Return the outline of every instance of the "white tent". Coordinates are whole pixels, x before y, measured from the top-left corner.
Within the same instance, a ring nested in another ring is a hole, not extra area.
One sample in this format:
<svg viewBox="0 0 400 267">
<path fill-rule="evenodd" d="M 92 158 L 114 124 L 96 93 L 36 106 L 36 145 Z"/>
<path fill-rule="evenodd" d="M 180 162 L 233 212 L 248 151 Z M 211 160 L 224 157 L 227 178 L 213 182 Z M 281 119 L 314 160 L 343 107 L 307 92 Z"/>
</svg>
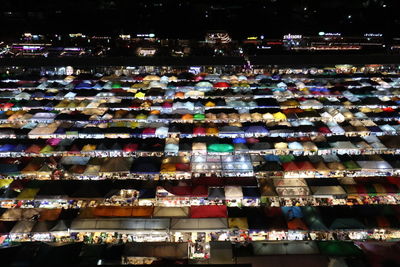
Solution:
<svg viewBox="0 0 400 267">
<path fill-rule="evenodd" d="M 357 161 L 357 163 L 362 169 L 367 170 L 387 170 L 392 169 L 391 165 L 385 161 Z"/>
<path fill-rule="evenodd" d="M 230 199 L 243 199 L 243 195 L 242 188 L 239 186 L 225 186 L 225 198 L 229 200 Z"/>
</svg>

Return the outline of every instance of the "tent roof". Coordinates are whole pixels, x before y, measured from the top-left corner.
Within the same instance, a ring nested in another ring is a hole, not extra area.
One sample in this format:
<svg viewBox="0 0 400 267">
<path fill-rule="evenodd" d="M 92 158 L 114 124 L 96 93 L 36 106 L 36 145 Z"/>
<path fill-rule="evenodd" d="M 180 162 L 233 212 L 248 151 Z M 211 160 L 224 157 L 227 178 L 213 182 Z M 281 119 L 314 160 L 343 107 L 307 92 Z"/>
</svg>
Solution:
<svg viewBox="0 0 400 267">
<path fill-rule="evenodd" d="M 339 241 L 318 241 L 317 244 L 321 254 L 329 256 L 360 256 L 363 254 L 361 250 L 356 246 L 355 246 L 353 242 Z"/>
<path fill-rule="evenodd" d="M 181 242 L 177 243 L 155 242 L 143 242 L 139 243 L 126 243 L 123 255 L 124 254 L 125 256 L 146 257 L 153 257 L 169 259 L 186 259 L 188 255 L 188 243 Z"/>
<path fill-rule="evenodd" d="M 318 246 L 315 242 L 311 241 L 303 242 L 304 241 L 298 242 L 294 241 L 288 242 L 277 242 L 253 242 L 253 249 L 254 255 L 260 256 L 261 255 L 277 255 L 298 254 L 302 255 L 307 254 L 318 254 L 319 252 Z"/>
<path fill-rule="evenodd" d="M 34 221 L 18 221 L 11 230 L 10 233 L 27 233 L 31 232 L 31 231 L 34 226 L 36 222 Z"/>
<path fill-rule="evenodd" d="M 241 199 L 243 198 L 243 194 L 242 189 L 240 186 L 225 186 L 225 197 L 228 199 Z"/>
<path fill-rule="evenodd" d="M 193 218 L 223 218 L 227 217 L 227 206 L 223 205 L 202 205 L 200 206 L 191 206 L 190 209 L 190 217 Z"/>
<path fill-rule="evenodd" d="M 178 219 L 172 218 L 171 221 L 171 230 L 177 231 L 180 230 L 211 230 L 228 229 L 228 225 L 227 220 L 226 218 L 198 218 L 182 219 Z"/>
<path fill-rule="evenodd" d="M 313 195 L 323 196 L 342 195 L 346 195 L 346 193 L 344 189 L 340 186 L 338 185 L 336 186 L 310 186 L 310 188 L 313 193 Z"/>
<path fill-rule="evenodd" d="M 223 187 L 210 187 L 209 190 L 208 199 L 221 199 L 221 200 L 225 199 L 225 192 Z"/>
<path fill-rule="evenodd" d="M 158 207 L 154 207 L 153 216 L 154 217 L 188 217 L 189 213 L 189 207 L 162 207 L 156 206 Z"/>
<path fill-rule="evenodd" d="M 108 231 L 127 230 L 131 231 L 138 230 L 149 230 L 147 231 L 156 230 L 164 230 L 168 229 L 170 225 L 168 219 L 76 219 L 72 221 L 71 227 L 71 231 L 98 231 L 103 230 Z"/>
</svg>

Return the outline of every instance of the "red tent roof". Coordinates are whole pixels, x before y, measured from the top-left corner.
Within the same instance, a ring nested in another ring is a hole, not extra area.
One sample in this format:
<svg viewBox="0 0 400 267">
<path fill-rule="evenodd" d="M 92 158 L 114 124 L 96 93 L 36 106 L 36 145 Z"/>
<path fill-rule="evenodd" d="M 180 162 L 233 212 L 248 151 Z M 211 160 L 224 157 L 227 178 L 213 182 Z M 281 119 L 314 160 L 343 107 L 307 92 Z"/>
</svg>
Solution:
<svg viewBox="0 0 400 267">
<path fill-rule="evenodd" d="M 296 163 L 292 162 L 287 162 L 282 164 L 284 171 L 298 171 L 300 170 L 298 166 L 297 167 Z"/>
<path fill-rule="evenodd" d="M 191 206 L 190 209 L 190 217 L 193 218 L 226 218 L 227 216 L 227 206 L 223 205 L 204 205 L 202 206 Z"/>
<path fill-rule="evenodd" d="M 227 83 L 225 82 L 224 82 L 218 82 L 214 84 L 213 87 L 216 88 L 227 88 L 231 86 Z"/>
<path fill-rule="evenodd" d="M 178 196 L 191 196 L 192 192 L 192 188 L 189 186 L 176 186 L 172 187 L 171 193 Z"/>
<path fill-rule="evenodd" d="M 296 165 L 298 166 L 299 170 L 304 171 L 315 171 L 315 169 L 313 165 L 308 161 L 304 161 L 300 162 L 297 162 Z"/>
<path fill-rule="evenodd" d="M 287 222 L 288 228 L 290 230 L 308 230 L 308 228 L 303 221 L 299 218 L 294 218 L 294 219 Z"/>
<path fill-rule="evenodd" d="M 208 187 L 204 185 L 197 185 L 192 188 L 192 191 L 191 196 L 194 197 L 208 197 Z"/>
<path fill-rule="evenodd" d="M 192 179 L 192 184 L 195 185 L 201 185 L 216 186 L 220 186 L 224 185 L 224 180 L 220 178 L 212 176 L 213 177 L 204 177 L 196 178 Z"/>
</svg>

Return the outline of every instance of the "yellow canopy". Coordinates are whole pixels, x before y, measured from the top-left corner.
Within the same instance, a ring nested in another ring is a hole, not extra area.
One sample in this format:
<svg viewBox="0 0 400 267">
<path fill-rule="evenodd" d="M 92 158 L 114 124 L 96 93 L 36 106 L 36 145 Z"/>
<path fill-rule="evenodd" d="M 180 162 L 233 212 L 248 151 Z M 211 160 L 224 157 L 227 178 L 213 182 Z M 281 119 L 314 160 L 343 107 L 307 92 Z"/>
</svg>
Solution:
<svg viewBox="0 0 400 267">
<path fill-rule="evenodd" d="M 13 180 L 14 179 L 0 179 L 0 188 L 4 187 L 8 187 L 10 183 L 11 184 Z"/>
<path fill-rule="evenodd" d="M 244 229 L 248 229 L 248 225 L 247 218 L 245 217 L 241 217 L 237 218 L 228 218 L 228 222 L 229 228 L 235 228 Z"/>
<path fill-rule="evenodd" d="M 16 199 L 19 200 L 33 200 L 38 192 L 39 192 L 39 188 L 24 188 L 21 193 L 18 195 Z"/>
</svg>

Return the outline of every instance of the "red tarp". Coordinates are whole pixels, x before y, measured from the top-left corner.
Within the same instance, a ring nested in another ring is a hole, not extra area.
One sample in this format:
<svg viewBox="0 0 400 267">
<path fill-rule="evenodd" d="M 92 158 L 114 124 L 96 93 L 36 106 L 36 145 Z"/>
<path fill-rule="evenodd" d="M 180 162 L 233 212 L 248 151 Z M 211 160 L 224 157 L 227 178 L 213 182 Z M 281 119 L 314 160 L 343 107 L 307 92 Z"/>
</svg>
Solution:
<svg viewBox="0 0 400 267">
<path fill-rule="evenodd" d="M 298 171 L 300 170 L 298 166 L 293 162 L 285 162 L 287 163 L 283 163 L 282 166 L 285 172 L 286 171 Z"/>
<path fill-rule="evenodd" d="M 287 222 L 288 228 L 290 230 L 308 230 L 308 228 L 302 220 L 303 219 L 297 218 L 295 218 Z"/>
<path fill-rule="evenodd" d="M 199 177 L 201 178 L 196 178 L 192 179 L 192 184 L 195 185 L 200 185 L 217 186 L 223 186 L 224 184 L 224 180 L 220 178 L 216 177 Z"/>
<path fill-rule="evenodd" d="M 365 186 L 361 184 L 356 184 L 355 186 L 358 194 L 368 194 L 368 192 Z"/>
<path fill-rule="evenodd" d="M 40 211 L 39 221 L 53 221 L 57 220 L 62 210 L 63 209 L 44 209 Z"/>
<path fill-rule="evenodd" d="M 377 216 L 376 219 L 378 226 L 382 228 L 390 228 L 391 226 L 390 222 L 386 217 L 382 216 Z"/>
<path fill-rule="evenodd" d="M 307 161 L 303 161 L 305 162 L 297 162 L 296 165 L 298 166 L 299 170 L 304 171 L 315 171 L 315 169 L 313 165 L 309 162 Z"/>
<path fill-rule="evenodd" d="M 390 176 L 386 177 L 386 180 L 390 183 L 398 185 L 400 185 L 400 178 L 396 177 L 395 177 Z"/>
<path fill-rule="evenodd" d="M 175 186 L 171 188 L 171 192 L 173 195 L 180 196 L 191 196 L 192 190 L 193 189 L 189 186 Z"/>
<path fill-rule="evenodd" d="M 253 177 L 226 177 L 225 179 L 224 177 L 225 185 L 230 185 L 247 186 L 257 186 L 257 180 Z"/>
<path fill-rule="evenodd" d="M 226 218 L 227 216 L 227 206 L 223 205 L 205 205 L 203 206 L 191 206 L 190 209 L 190 217 L 193 218 Z"/>
<path fill-rule="evenodd" d="M 93 211 L 93 215 L 97 216 L 98 217 L 148 217 L 152 216 L 153 212 L 153 207 L 141 206 L 139 207 L 96 207 Z"/>
<path fill-rule="evenodd" d="M 266 207 L 265 209 L 265 213 L 267 217 L 276 217 L 281 216 L 279 217 L 283 216 L 283 213 L 280 207 Z"/>
<path fill-rule="evenodd" d="M 227 88 L 231 86 L 227 83 L 225 82 L 224 82 L 218 82 L 214 84 L 213 87 L 216 88 Z"/>
<path fill-rule="evenodd" d="M 197 185 L 192 188 L 192 191 L 191 196 L 194 197 L 208 197 L 208 187 L 204 185 Z"/>
</svg>

